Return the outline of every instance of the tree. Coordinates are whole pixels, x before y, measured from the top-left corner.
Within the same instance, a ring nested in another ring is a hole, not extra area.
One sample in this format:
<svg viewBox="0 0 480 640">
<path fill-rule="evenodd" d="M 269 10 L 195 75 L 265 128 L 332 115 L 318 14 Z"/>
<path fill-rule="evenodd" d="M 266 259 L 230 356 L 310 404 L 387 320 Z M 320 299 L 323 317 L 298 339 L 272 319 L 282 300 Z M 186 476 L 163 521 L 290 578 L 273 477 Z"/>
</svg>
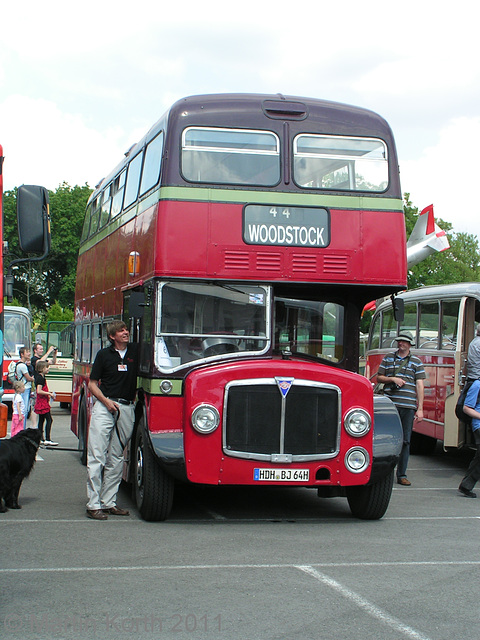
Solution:
<svg viewBox="0 0 480 640">
<path fill-rule="evenodd" d="M 408 289 L 415 288 L 429 285 L 476 281 L 480 280 L 480 251 L 478 239 L 475 235 L 463 232 L 454 233 L 452 224 L 439 218 L 437 223 L 442 230 L 446 232 L 450 243 L 450 249 L 440 253 L 435 253 L 409 270 L 408 277 Z M 418 217 L 418 208 L 412 205 L 409 193 L 404 193 L 404 207 L 407 239 L 410 235 Z"/>
<path fill-rule="evenodd" d="M 73 321 L 74 317 L 73 311 L 70 309 L 66 309 L 62 308 L 58 302 L 54 302 L 56 303 L 50 307 L 47 312 L 45 325 L 46 327 L 46 323 L 53 321 L 66 321 L 70 322 Z"/>
<path fill-rule="evenodd" d="M 92 191 L 88 185 L 71 187 L 66 183 L 62 183 L 55 192 L 49 191 L 50 203 L 51 233 L 52 239 L 51 250 L 47 258 L 41 262 L 21 263 L 14 271 L 15 280 L 14 289 L 14 296 L 35 315 L 36 310 L 43 311 L 58 302 L 61 308 L 73 309 L 78 250 L 85 213 L 86 203 Z M 26 256 L 21 252 L 18 241 L 16 215 L 16 189 L 4 193 L 4 237 L 8 242 L 9 252 L 5 260 L 6 266 L 13 259 Z"/>
</svg>

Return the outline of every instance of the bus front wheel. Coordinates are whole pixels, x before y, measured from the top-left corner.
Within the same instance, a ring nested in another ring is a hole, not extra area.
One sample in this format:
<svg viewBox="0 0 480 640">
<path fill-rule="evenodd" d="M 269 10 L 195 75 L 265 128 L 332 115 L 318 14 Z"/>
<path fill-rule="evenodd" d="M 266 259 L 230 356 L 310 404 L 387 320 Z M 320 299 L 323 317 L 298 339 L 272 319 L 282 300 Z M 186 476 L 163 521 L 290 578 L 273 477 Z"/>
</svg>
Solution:
<svg viewBox="0 0 480 640">
<path fill-rule="evenodd" d="M 174 482 L 172 477 L 165 473 L 158 463 L 146 439 L 144 423 L 142 418 L 135 434 L 134 451 L 133 486 L 133 496 L 140 515 L 145 521 L 162 521 L 169 517 L 173 502 Z"/>
<path fill-rule="evenodd" d="M 393 468 L 390 473 L 374 484 L 362 486 L 347 487 L 346 493 L 349 506 L 353 515 L 358 518 L 368 520 L 374 520 L 382 518 L 388 507 L 390 500 L 393 486 L 394 474 Z"/>
</svg>

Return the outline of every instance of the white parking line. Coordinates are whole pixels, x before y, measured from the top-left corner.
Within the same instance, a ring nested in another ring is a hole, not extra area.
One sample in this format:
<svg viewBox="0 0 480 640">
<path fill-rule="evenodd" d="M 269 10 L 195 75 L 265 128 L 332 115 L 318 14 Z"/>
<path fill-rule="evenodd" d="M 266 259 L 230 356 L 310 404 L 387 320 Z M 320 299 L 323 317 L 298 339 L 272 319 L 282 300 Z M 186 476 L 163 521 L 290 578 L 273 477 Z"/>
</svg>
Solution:
<svg viewBox="0 0 480 640">
<path fill-rule="evenodd" d="M 208 512 L 211 518 L 193 518 L 179 519 L 171 518 L 166 522 L 161 523 L 161 526 L 170 526 L 190 524 L 200 524 L 217 522 L 230 525 L 250 523 L 276 523 L 280 524 L 291 523 L 307 523 L 344 522 L 349 519 L 343 518 L 339 519 L 334 517 L 314 518 L 273 516 L 264 518 L 228 518 L 214 512 Z M 31 524 L 86 524 L 92 527 L 91 520 L 86 517 L 76 518 L 11 518 L 2 514 L 0 518 L 0 525 Z M 480 514 L 470 516 L 384 516 L 381 522 L 418 520 L 431 521 L 460 520 L 466 521 L 473 520 L 480 520 Z M 142 523 L 141 517 L 133 515 L 128 519 L 111 519 L 100 526 L 107 527 L 117 524 L 125 525 Z"/>
<path fill-rule="evenodd" d="M 344 586 L 335 580 L 324 574 L 319 572 L 311 566 L 300 566 L 297 568 L 306 573 L 322 583 L 333 589 L 365 611 L 371 616 L 384 623 L 397 631 L 410 638 L 417 640 L 430 640 L 430 639 L 381 609 L 377 607 L 364 598 Z"/>
<path fill-rule="evenodd" d="M 457 493 L 458 491 L 457 487 L 416 487 L 410 486 L 412 487 L 393 487 L 393 491 L 398 492 L 396 491 L 407 494 L 418 491 L 442 491 L 444 492 L 453 491 Z M 460 498 L 462 496 L 459 494 Z"/>
<path fill-rule="evenodd" d="M 298 569 L 304 571 L 309 568 L 313 571 L 317 568 L 326 569 L 367 567 L 371 568 L 398 567 L 451 566 L 480 566 L 480 560 L 466 560 L 464 561 L 424 561 L 358 562 L 314 563 L 307 565 L 302 565 L 294 563 L 274 564 L 256 564 L 252 563 L 240 564 L 211 564 L 189 565 L 177 565 L 115 566 L 47 567 L 13 568 L 0 568 L 0 574 L 41 573 L 64 573 L 71 572 L 75 573 L 88 572 L 162 571 L 218 570 L 257 569 Z"/>
</svg>

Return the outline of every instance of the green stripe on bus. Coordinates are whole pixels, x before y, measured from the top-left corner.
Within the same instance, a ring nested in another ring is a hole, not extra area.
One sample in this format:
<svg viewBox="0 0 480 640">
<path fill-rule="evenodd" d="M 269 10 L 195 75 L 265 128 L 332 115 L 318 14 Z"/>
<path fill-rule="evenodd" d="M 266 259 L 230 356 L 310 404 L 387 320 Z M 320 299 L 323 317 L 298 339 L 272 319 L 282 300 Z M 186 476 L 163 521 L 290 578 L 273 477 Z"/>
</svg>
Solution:
<svg viewBox="0 0 480 640">
<path fill-rule="evenodd" d="M 151 379 L 140 377 L 138 380 L 138 387 L 143 389 L 147 393 L 151 395 L 174 396 L 182 396 L 183 382 L 182 380 L 166 378 L 160 379 Z M 172 388 L 171 392 L 167 394 L 163 392 L 160 385 L 164 380 L 168 380 L 172 384 Z"/>
<path fill-rule="evenodd" d="M 373 197 L 353 194 L 343 195 L 331 195 L 327 194 L 269 191 L 259 191 L 227 189 L 176 187 L 163 187 L 160 191 L 160 200 L 173 200 L 221 202 L 244 204 L 253 203 L 279 205 L 277 204 L 304 206 L 318 206 L 349 209 L 403 211 L 403 201 L 397 198 Z"/>
</svg>

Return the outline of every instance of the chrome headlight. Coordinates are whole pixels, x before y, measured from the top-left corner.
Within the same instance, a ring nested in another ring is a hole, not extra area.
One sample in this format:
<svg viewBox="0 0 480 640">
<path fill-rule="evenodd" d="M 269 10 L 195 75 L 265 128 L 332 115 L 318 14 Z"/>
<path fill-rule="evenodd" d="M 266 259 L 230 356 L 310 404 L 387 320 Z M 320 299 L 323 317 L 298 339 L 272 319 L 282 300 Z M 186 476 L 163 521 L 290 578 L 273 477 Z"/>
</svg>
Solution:
<svg viewBox="0 0 480 640">
<path fill-rule="evenodd" d="M 205 434 L 213 432 L 220 424 L 220 416 L 218 411 L 214 406 L 205 404 L 197 407 L 192 413 L 191 420 L 193 428 L 200 433 Z"/>
<path fill-rule="evenodd" d="M 359 408 L 354 408 L 347 413 L 344 420 L 344 427 L 349 434 L 355 437 L 360 437 L 366 435 L 369 431 L 371 427 L 371 417 L 366 410 Z"/>
<path fill-rule="evenodd" d="M 355 473 L 360 473 L 366 470 L 369 464 L 369 454 L 365 449 L 361 448 L 352 448 L 346 453 L 345 460 L 345 465 L 350 472 Z"/>
</svg>

